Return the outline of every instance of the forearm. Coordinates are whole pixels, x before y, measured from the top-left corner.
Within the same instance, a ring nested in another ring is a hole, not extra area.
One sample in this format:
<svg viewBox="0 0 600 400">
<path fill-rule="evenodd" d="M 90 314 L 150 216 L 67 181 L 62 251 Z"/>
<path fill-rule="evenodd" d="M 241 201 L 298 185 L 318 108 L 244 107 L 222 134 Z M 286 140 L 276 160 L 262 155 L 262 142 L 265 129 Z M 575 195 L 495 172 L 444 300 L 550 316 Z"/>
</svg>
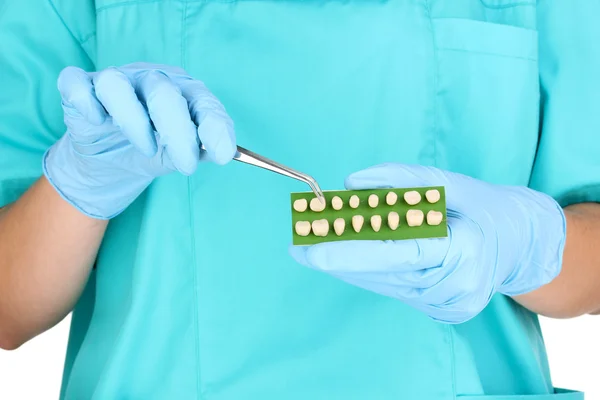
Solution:
<svg viewBox="0 0 600 400">
<path fill-rule="evenodd" d="M 86 217 L 62 199 L 43 177 L 16 202 L 0 211 L 0 347 L 8 349 L 16 348 L 26 341 L 55 325 L 71 311 L 86 283 L 104 233 L 107 222 Z"/>
<path fill-rule="evenodd" d="M 530 293 L 515 297 L 515 300 L 527 308 L 539 314 L 554 318 L 569 318 L 586 314 L 592 314 L 600 311 L 600 204 L 588 204 L 575 205 L 565 208 L 565 214 L 567 218 L 567 238 L 563 258 L 562 272 L 552 282 Z"/>
</svg>

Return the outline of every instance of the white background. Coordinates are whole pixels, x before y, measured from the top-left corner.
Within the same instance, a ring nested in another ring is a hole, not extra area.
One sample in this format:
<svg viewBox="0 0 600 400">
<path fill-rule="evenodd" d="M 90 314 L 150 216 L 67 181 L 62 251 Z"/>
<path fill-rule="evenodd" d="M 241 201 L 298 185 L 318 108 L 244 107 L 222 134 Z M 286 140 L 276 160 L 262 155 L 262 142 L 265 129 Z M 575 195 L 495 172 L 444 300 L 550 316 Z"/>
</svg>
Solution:
<svg viewBox="0 0 600 400">
<path fill-rule="evenodd" d="M 0 400 L 35 400 L 58 399 L 70 319 L 68 318 L 53 329 L 38 337 L 13 352 L 0 351 Z M 554 384 L 558 387 L 572 388 L 586 392 L 586 400 L 600 400 L 600 329 L 600 316 L 586 316 L 570 320 L 556 320 L 542 319 L 542 325 L 550 359 Z"/>
</svg>

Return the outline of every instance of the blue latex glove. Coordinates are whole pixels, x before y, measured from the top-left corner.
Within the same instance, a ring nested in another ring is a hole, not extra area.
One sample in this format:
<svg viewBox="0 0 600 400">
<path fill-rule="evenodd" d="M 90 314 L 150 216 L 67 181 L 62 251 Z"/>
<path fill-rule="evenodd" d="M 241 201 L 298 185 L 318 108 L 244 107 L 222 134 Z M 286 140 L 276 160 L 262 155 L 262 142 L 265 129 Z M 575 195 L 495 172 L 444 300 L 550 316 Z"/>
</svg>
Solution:
<svg viewBox="0 0 600 400">
<path fill-rule="evenodd" d="M 346 188 L 351 189 L 434 186 L 445 186 L 448 211 L 449 236 L 445 238 L 396 241 L 348 241 L 324 243 L 306 247 L 290 247 L 291 254 L 301 264 L 332 275 L 346 282 L 377 293 L 398 299 L 425 313 L 435 320 L 450 323 L 459 323 L 469 320 L 483 310 L 496 292 L 511 296 L 528 292 L 548 283 L 560 273 L 566 233 L 566 222 L 562 208 L 549 196 L 524 187 L 494 185 L 462 175 L 429 167 L 392 164 L 374 166 L 347 177 Z"/>
<path fill-rule="evenodd" d="M 175 171 L 188 175 L 194 173 L 199 162 L 205 159 L 224 165 L 236 154 L 236 142 L 232 121 L 221 104 L 208 90 L 203 83 L 192 78 L 179 68 L 145 63 L 136 63 L 117 68 L 111 68 L 95 73 L 87 73 L 79 68 L 69 67 L 62 71 L 58 80 L 67 131 L 65 135 L 45 153 L 43 164 L 44 174 L 60 195 L 86 215 L 102 219 L 112 218 L 129 206 L 156 177 Z M 200 152 L 201 143 L 207 152 Z"/>
</svg>

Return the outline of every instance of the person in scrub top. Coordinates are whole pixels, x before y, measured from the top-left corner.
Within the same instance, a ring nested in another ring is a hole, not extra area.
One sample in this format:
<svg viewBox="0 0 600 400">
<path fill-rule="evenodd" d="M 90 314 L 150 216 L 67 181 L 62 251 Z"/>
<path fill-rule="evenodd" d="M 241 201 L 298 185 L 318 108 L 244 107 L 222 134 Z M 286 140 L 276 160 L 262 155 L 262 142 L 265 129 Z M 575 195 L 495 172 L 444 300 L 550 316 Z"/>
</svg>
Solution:
<svg viewBox="0 0 600 400">
<path fill-rule="evenodd" d="M 600 311 L 600 162 L 600 94 L 599 3 L 594 1 L 504 0 L 275 1 L 213 0 L 24 0 L 0 4 L 0 347 L 12 350 L 55 325 L 73 310 L 61 399 L 411 399 L 426 400 L 481 399 L 582 400 L 583 393 L 553 386 L 537 315 L 566 319 Z M 304 247 L 290 246 L 289 192 L 307 190 L 300 182 L 231 161 L 238 144 L 314 176 L 325 190 L 444 185 L 448 208 L 448 238 L 424 240 L 340 242 Z"/>
</svg>

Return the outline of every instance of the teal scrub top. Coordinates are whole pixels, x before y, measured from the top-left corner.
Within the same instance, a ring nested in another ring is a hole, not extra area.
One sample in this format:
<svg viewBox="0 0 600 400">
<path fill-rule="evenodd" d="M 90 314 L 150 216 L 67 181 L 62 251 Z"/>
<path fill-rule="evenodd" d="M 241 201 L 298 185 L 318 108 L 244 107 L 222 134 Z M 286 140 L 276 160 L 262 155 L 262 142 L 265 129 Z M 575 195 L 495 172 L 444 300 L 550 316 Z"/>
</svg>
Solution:
<svg viewBox="0 0 600 400">
<path fill-rule="evenodd" d="M 72 64 L 92 71 L 139 61 L 179 66 L 207 84 L 225 106 L 235 122 L 239 144 L 314 176 L 324 189 L 341 189 L 347 174 L 381 162 L 419 163 L 466 174 L 496 184 L 526 185 L 554 196 L 563 205 L 600 200 L 600 94 L 599 2 L 586 0 L 115 0 L 24 0 L 0 2 L 0 205 L 15 201 L 41 174 L 41 154 L 65 132 L 56 81 L 60 69 Z M 308 190 L 303 184 L 247 165 L 232 163 L 222 167 L 204 163 L 192 177 L 173 174 L 159 178 L 122 214 L 111 221 L 87 287 L 74 311 L 61 395 L 62 399 L 207 399 L 216 400 L 274 399 L 561 400 L 583 399 L 583 394 L 553 387 L 538 317 L 504 296 L 497 295 L 479 316 L 461 325 L 443 325 L 398 301 L 369 292 L 296 264 L 287 253 L 291 238 L 289 192 Z"/>
</svg>

